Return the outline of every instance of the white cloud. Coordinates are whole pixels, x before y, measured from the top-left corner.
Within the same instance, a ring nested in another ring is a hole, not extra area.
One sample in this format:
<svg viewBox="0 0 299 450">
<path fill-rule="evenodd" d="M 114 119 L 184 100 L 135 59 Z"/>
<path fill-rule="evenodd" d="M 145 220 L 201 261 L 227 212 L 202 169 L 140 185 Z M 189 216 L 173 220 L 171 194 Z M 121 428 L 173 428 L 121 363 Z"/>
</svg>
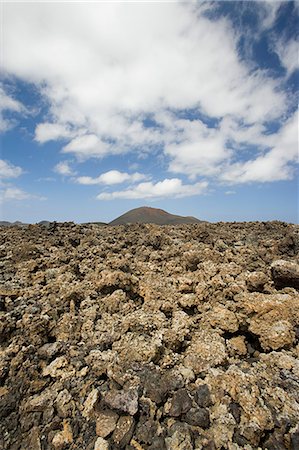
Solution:
<svg viewBox="0 0 299 450">
<path fill-rule="evenodd" d="M 106 192 L 100 193 L 97 197 L 97 199 L 102 200 L 125 199 L 145 199 L 170 198 L 179 198 L 203 194 L 207 190 L 208 182 L 201 182 L 193 184 L 183 184 L 181 180 L 177 178 L 165 179 L 162 181 L 156 183 L 148 182 L 141 183 L 134 187 L 121 191 L 116 191 L 108 193 Z"/>
<path fill-rule="evenodd" d="M 63 153 L 74 153 L 80 160 L 84 160 L 91 157 L 102 157 L 108 153 L 108 146 L 103 142 L 94 134 L 85 134 L 87 135 L 80 136 L 73 139 L 70 143 L 63 147 Z"/>
<path fill-rule="evenodd" d="M 275 49 L 280 59 L 282 65 L 287 71 L 288 75 L 292 74 L 293 71 L 299 68 L 299 42 L 292 38 L 289 42 L 282 40 L 277 41 L 275 45 Z"/>
<path fill-rule="evenodd" d="M 25 107 L 19 102 L 6 93 L 2 86 L 0 84 L 0 133 L 5 132 L 14 126 L 14 119 L 5 117 L 6 112 L 21 113 L 26 111 Z"/>
<path fill-rule="evenodd" d="M 1 159 L 0 160 L 0 179 L 4 179 L 15 178 L 19 177 L 23 172 L 22 168 L 14 165 Z"/>
<path fill-rule="evenodd" d="M 36 126 L 35 139 L 41 143 L 51 140 L 67 140 L 61 152 L 74 155 L 79 161 L 132 152 L 138 156 L 163 151 L 170 172 L 187 175 L 194 180 L 198 176 L 210 177 L 223 182 L 267 181 L 290 178 L 295 157 L 282 146 L 283 130 L 289 122 L 285 123 L 279 132 L 269 135 L 267 131 L 267 121 L 278 120 L 283 124 L 293 101 L 288 93 L 282 90 L 282 78 L 272 78 L 267 71 L 254 69 L 241 59 L 237 49 L 240 35 L 226 18 L 210 20 L 202 13 L 210 7 L 208 2 L 198 8 L 194 3 L 182 2 L 146 3 L 124 2 L 48 3 L 7 3 L 3 4 L 5 45 L 3 49 L 4 69 L 7 73 L 36 84 L 49 104 L 48 119 Z M 280 5 L 269 2 L 256 2 L 253 7 L 259 11 L 261 30 L 270 29 L 275 22 Z M 288 48 L 276 50 L 288 71 L 293 71 L 295 48 L 291 42 Z M 151 192 L 168 184 L 170 180 L 164 180 L 162 185 L 143 183 L 126 191 L 99 195 L 142 195 L 138 190 L 145 186 Z M 77 181 L 82 184 L 110 184 L 122 178 L 119 174 L 105 183 L 103 174 L 96 178 L 80 176 Z M 182 113 L 191 108 L 214 124 L 208 126 L 200 120 L 182 120 Z M 250 145 L 258 146 L 245 163 L 242 149 Z M 154 120 L 155 126 L 149 127 L 145 124 L 148 119 Z M 191 189 L 189 185 L 180 185 L 181 189 Z"/>
<path fill-rule="evenodd" d="M 58 140 L 70 138 L 74 135 L 71 130 L 68 126 L 56 123 L 42 123 L 37 125 L 35 132 L 35 140 L 40 143 L 44 143 L 53 140 Z"/>
<path fill-rule="evenodd" d="M 107 172 L 106 172 L 97 177 L 93 178 L 89 176 L 81 176 L 76 179 L 77 183 L 85 185 L 94 185 L 101 184 L 110 185 L 119 184 L 125 182 L 129 182 L 136 183 L 148 177 L 143 174 L 137 172 L 130 174 L 125 172 L 121 172 L 117 170 L 112 170 Z"/>
<path fill-rule="evenodd" d="M 290 163 L 298 163 L 298 112 L 292 116 L 280 130 L 275 139 L 275 144 L 271 146 L 271 149 L 259 155 L 254 159 L 249 160 L 245 162 L 237 162 L 228 166 L 224 169 L 220 178 L 224 181 L 231 183 L 264 182 L 268 182 L 291 179 L 294 174 L 294 166 Z M 269 143 L 273 143 L 273 138 L 270 134 L 269 139 Z"/>
<path fill-rule="evenodd" d="M 74 128 L 86 128 L 89 135 L 94 135 L 105 142 L 107 138 L 117 141 L 125 152 L 134 145 L 155 142 L 160 134 L 146 129 L 142 123 L 142 115 L 165 109 L 201 108 L 203 113 L 217 118 L 231 113 L 250 121 L 278 117 L 285 108 L 286 97 L 279 89 L 279 82 L 258 71 L 252 74 L 243 62 L 239 60 L 236 35 L 227 20 L 210 21 L 200 12 L 196 15 L 192 6 L 180 2 L 158 3 L 101 3 L 67 3 L 4 4 L 4 25 L 5 45 L 3 51 L 5 68 L 8 72 L 39 85 L 43 81 L 43 93 L 49 100 L 54 123 L 63 126 L 71 123 Z M 96 151 L 92 145 L 84 150 L 85 155 L 97 156 L 106 152 Z M 37 137 L 44 139 L 45 130 L 37 129 Z M 77 152 L 76 140 L 67 150 Z M 47 17 L 47 27 L 44 26 L 43 17 Z M 22 40 L 16 40 L 15 35 L 22 35 Z M 259 101 L 263 94 L 263 102 Z"/>
<path fill-rule="evenodd" d="M 218 128 L 210 128 L 199 120 L 188 120 L 176 119 L 174 115 L 164 114 L 158 118 L 166 128 L 170 143 L 165 144 L 165 154 L 171 158 L 169 166 L 169 170 L 176 173 L 183 173 L 193 177 L 199 175 L 211 176 L 217 174 L 221 163 L 230 156 L 230 152 L 225 146 L 225 135 L 219 132 Z"/>
<path fill-rule="evenodd" d="M 70 163 L 67 161 L 61 161 L 54 167 L 54 171 L 59 174 L 65 176 L 70 176 L 75 175 L 75 171 L 71 168 Z"/>
<path fill-rule="evenodd" d="M 1 191 L 0 192 L 0 200 L 2 201 L 19 200 L 19 201 L 28 199 L 32 198 L 32 195 L 31 195 L 19 188 L 15 187 L 7 187 L 7 188 Z"/>
</svg>

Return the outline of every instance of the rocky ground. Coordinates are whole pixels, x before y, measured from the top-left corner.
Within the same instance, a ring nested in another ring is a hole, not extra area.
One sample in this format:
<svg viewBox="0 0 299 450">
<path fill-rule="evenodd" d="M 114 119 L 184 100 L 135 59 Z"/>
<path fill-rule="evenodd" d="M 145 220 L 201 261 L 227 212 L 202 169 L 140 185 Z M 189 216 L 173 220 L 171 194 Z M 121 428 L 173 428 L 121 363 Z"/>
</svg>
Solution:
<svg viewBox="0 0 299 450">
<path fill-rule="evenodd" d="M 171 226 L 139 225 L 104 227 L 93 225 L 55 224 L 0 228 L 1 277 L 0 282 L 0 343 L 0 411 L 1 415 L 0 448 L 32 450 L 48 449 L 137 450 L 291 449 L 299 449 L 299 344 L 299 269 L 298 265 L 299 227 L 279 222 L 265 223 L 204 224 Z"/>
</svg>

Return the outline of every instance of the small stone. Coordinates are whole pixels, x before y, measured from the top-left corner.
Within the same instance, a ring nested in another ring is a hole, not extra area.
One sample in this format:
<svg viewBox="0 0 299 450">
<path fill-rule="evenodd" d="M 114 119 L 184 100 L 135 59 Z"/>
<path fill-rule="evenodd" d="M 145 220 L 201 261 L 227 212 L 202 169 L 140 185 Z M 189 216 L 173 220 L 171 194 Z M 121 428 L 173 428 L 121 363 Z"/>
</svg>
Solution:
<svg viewBox="0 0 299 450">
<path fill-rule="evenodd" d="M 156 436 L 153 440 L 152 444 L 148 447 L 148 450 L 164 450 L 166 448 L 165 445 L 165 438 L 164 440 L 163 436 Z"/>
<path fill-rule="evenodd" d="M 59 393 L 55 401 L 55 405 L 57 412 L 60 417 L 66 418 L 68 415 L 71 406 L 70 402 L 72 398 L 68 390 L 66 389 L 65 389 Z"/>
<path fill-rule="evenodd" d="M 38 353 L 39 354 L 41 358 L 47 359 L 51 359 L 54 356 L 60 351 L 62 346 L 60 342 L 56 342 L 52 343 L 47 343 L 43 345 L 43 346 L 39 348 Z"/>
<path fill-rule="evenodd" d="M 52 441 L 52 443 L 55 449 L 60 450 L 64 448 L 73 442 L 73 438 L 72 429 L 69 423 L 70 422 L 64 421 L 63 426 L 63 430 L 55 435 Z"/>
<path fill-rule="evenodd" d="M 25 412 L 33 412 L 37 411 L 41 412 L 45 409 L 48 404 L 52 402 L 53 396 L 56 392 L 52 392 L 50 389 L 46 389 L 48 390 L 45 390 L 40 394 L 35 395 L 29 398 L 25 404 L 23 408 Z"/>
<path fill-rule="evenodd" d="M 247 354 L 247 348 L 245 342 L 245 337 L 243 336 L 237 336 L 232 338 L 227 341 L 227 346 L 230 354 L 234 356 L 234 355 L 238 355 L 242 356 Z"/>
<path fill-rule="evenodd" d="M 189 410 L 186 414 L 184 418 L 184 421 L 191 425 L 198 426 L 205 429 L 209 427 L 210 425 L 210 417 L 209 413 L 207 409 L 198 407 L 194 407 Z"/>
<path fill-rule="evenodd" d="M 138 424 L 135 433 L 136 439 L 142 443 L 147 444 L 151 444 L 157 432 L 158 427 L 158 423 L 151 419 L 147 420 L 143 420 L 141 419 Z"/>
<path fill-rule="evenodd" d="M 241 415 L 241 409 L 239 405 L 239 404 L 232 402 L 229 406 L 229 410 L 233 416 L 237 423 L 241 422 L 240 421 Z"/>
<path fill-rule="evenodd" d="M 94 450 L 109 450 L 109 444 L 106 440 L 101 437 L 98 437 L 95 443 Z"/>
<path fill-rule="evenodd" d="M 299 264 L 293 262 L 282 260 L 277 260 L 272 263 L 271 268 L 271 272 L 274 283 L 277 288 L 290 287 L 294 287 L 295 289 L 299 289 Z"/>
<path fill-rule="evenodd" d="M 187 390 L 185 389 L 179 389 L 173 396 L 170 405 L 169 415 L 174 417 L 178 417 L 182 414 L 186 413 L 191 407 L 192 403 L 192 400 Z"/>
<path fill-rule="evenodd" d="M 42 449 L 40 441 L 39 428 L 36 426 L 31 429 L 29 437 L 28 448 L 30 448 L 30 450 L 40 450 Z"/>
<path fill-rule="evenodd" d="M 104 438 L 114 431 L 115 428 L 119 417 L 115 412 L 108 410 L 104 411 L 103 411 L 97 416 L 96 425 L 96 434 L 102 438 Z"/>
<path fill-rule="evenodd" d="M 225 342 L 223 338 L 215 331 L 212 332 L 203 330 L 194 333 L 190 344 L 185 353 L 184 365 L 193 370 L 196 375 L 218 365 L 223 364 L 227 357 Z"/>
<path fill-rule="evenodd" d="M 188 425 L 180 422 L 176 422 L 170 429 L 171 436 L 165 439 L 166 449 L 169 450 L 193 450 L 192 438 L 190 432 Z"/>
<path fill-rule="evenodd" d="M 161 377 L 160 373 L 153 370 L 145 370 L 141 375 L 142 380 L 144 384 L 144 396 L 149 398 L 159 406 L 164 401 L 169 388 L 166 384 L 164 378 Z"/>
<path fill-rule="evenodd" d="M 257 272 L 251 272 L 248 276 L 246 282 L 248 291 L 251 292 L 263 292 L 265 284 L 268 282 L 268 278 L 265 273 L 260 271 L 255 271 Z"/>
<path fill-rule="evenodd" d="M 201 407 L 206 407 L 212 405 L 211 397 L 209 388 L 207 384 L 203 384 L 198 386 L 195 393 L 195 400 L 197 404 Z"/>
<path fill-rule="evenodd" d="M 119 419 L 113 434 L 112 438 L 115 444 L 121 447 L 125 447 L 130 441 L 133 435 L 134 428 L 135 424 L 133 417 L 129 416 L 121 416 Z"/>
<path fill-rule="evenodd" d="M 49 375 L 54 378 L 59 377 L 61 376 L 64 370 L 63 369 L 68 363 L 68 362 L 65 356 L 60 356 L 53 361 L 47 366 L 44 368 L 42 372 L 43 376 L 47 376 Z"/>
<path fill-rule="evenodd" d="M 84 409 L 82 413 L 83 417 L 88 418 L 89 418 L 92 416 L 95 405 L 97 403 L 99 394 L 98 389 L 93 389 L 88 396 L 85 402 L 84 403 Z"/>
<path fill-rule="evenodd" d="M 137 389 L 133 388 L 126 391 L 124 390 L 119 391 L 115 390 L 110 391 L 105 394 L 104 399 L 105 404 L 110 407 L 109 408 L 118 410 L 133 415 L 137 413 L 138 409 L 138 393 Z"/>
<path fill-rule="evenodd" d="M 239 326 L 237 318 L 235 313 L 224 307 L 220 306 L 216 306 L 208 313 L 207 318 L 208 322 L 215 328 L 230 332 L 236 332 Z"/>
</svg>

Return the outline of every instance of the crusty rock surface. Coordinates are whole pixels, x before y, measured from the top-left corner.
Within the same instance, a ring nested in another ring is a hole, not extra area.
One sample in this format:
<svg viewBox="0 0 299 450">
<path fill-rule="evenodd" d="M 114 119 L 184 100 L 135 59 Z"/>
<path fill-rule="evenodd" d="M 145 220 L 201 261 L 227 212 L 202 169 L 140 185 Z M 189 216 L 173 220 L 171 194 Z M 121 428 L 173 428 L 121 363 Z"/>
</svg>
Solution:
<svg viewBox="0 0 299 450">
<path fill-rule="evenodd" d="M 297 449 L 299 439 L 299 313 L 298 272 L 299 226 L 278 222 L 263 223 L 231 223 L 179 225 L 175 226 L 133 225 L 110 227 L 69 223 L 0 228 L 0 381 L 0 448 L 4 450 L 52 450 L 59 449 L 102 450 L 117 449 L 136 450 Z"/>
</svg>

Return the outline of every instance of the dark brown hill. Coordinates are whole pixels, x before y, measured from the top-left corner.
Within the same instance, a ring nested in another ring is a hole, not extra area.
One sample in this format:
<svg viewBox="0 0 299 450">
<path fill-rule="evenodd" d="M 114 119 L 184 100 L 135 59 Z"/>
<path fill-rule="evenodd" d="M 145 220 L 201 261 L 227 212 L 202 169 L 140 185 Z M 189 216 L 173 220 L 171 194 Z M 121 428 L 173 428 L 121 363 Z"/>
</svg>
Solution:
<svg viewBox="0 0 299 450">
<path fill-rule="evenodd" d="M 109 225 L 119 225 L 131 223 L 151 223 L 161 225 L 185 224 L 200 223 L 202 222 L 194 217 L 189 216 L 185 217 L 171 214 L 161 209 L 154 208 L 150 207 L 140 207 L 129 211 L 117 218 L 112 221 Z"/>
</svg>

